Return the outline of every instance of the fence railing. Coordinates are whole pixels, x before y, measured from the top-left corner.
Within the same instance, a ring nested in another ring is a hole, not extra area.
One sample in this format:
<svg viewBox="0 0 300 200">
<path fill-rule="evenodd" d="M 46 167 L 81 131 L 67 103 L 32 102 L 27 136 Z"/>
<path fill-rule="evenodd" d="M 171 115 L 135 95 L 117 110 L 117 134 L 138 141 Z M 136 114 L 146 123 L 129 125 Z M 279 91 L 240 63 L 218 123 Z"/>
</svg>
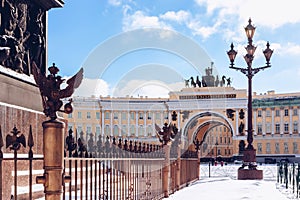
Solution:
<svg viewBox="0 0 300 200">
<path fill-rule="evenodd" d="M 277 172 L 278 170 L 277 177 L 277 183 L 282 184 L 284 185 L 286 189 L 289 189 L 295 194 L 296 198 L 299 198 L 300 176 L 300 163 L 293 163 L 281 162 L 277 164 Z"/>
<path fill-rule="evenodd" d="M 154 199 L 162 199 L 164 196 L 163 185 L 163 170 L 165 158 L 165 153 L 161 145 L 146 143 L 124 139 L 106 138 L 99 137 L 96 142 L 92 136 L 86 143 L 82 138 L 77 139 L 73 137 L 72 132 L 70 130 L 65 142 L 64 175 L 70 175 L 70 181 L 62 185 L 63 189 L 63 200 L 101 199 L 120 200 L 118 199 L 131 200 Z M 44 196 L 44 189 L 42 184 L 36 184 L 36 177 L 43 174 L 43 155 L 34 154 L 32 148 L 34 145 L 31 127 L 30 128 L 27 141 L 24 135 L 20 133 L 16 127 L 6 137 L 6 148 L 13 153 L 3 153 L 2 149 L 4 145 L 0 126 L 0 200 L 17 199 L 42 199 Z M 173 193 L 183 187 L 186 187 L 189 183 L 198 179 L 199 175 L 198 160 L 194 152 L 187 151 L 183 153 L 179 152 L 180 156 L 171 151 L 169 179 L 169 193 Z M 29 148 L 28 153 L 24 152 Z"/>
</svg>

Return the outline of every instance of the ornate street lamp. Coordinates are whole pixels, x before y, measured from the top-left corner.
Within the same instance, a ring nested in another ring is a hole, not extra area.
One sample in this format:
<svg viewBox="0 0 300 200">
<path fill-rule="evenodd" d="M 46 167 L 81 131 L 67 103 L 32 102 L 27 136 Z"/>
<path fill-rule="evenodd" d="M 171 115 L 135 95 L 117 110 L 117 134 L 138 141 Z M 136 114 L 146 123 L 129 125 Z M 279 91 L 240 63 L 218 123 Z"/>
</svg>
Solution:
<svg viewBox="0 0 300 200">
<path fill-rule="evenodd" d="M 261 67 L 253 68 L 252 65 L 256 48 L 253 44 L 252 41 L 255 31 L 256 27 L 251 24 L 251 19 L 248 20 L 249 24 L 245 28 L 245 32 L 248 39 L 248 44 L 245 48 L 247 53 L 244 57 L 245 61 L 247 64 L 247 68 L 237 67 L 234 66 L 234 61 L 238 52 L 234 50 L 233 42 L 230 46 L 232 48 L 227 52 L 230 62 L 229 69 L 234 69 L 240 71 L 248 77 L 248 121 L 247 140 L 248 144 L 246 148 L 247 152 L 244 152 L 244 159 L 243 168 L 246 164 L 250 169 L 256 168 L 256 161 L 255 150 L 252 144 L 253 142 L 253 137 L 252 114 L 252 80 L 253 76 L 261 70 L 271 67 L 270 63 L 270 59 L 274 50 L 269 49 L 270 45 L 267 41 L 267 48 L 263 51 L 266 61 L 266 65 Z"/>
</svg>

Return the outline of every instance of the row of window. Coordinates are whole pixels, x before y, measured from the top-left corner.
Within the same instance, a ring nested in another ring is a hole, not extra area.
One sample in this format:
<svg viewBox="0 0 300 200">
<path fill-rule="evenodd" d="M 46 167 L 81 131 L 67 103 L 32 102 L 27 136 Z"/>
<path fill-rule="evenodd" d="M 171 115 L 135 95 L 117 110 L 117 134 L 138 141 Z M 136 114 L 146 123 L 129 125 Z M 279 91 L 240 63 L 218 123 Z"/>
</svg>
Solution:
<svg viewBox="0 0 300 200">
<path fill-rule="evenodd" d="M 276 109 L 275 111 L 275 115 L 276 117 L 280 117 L 280 111 L 282 110 Z M 293 116 L 297 116 L 298 114 L 298 109 L 293 109 L 292 112 Z M 284 109 L 284 116 L 289 116 L 289 109 Z M 266 110 L 266 117 L 271 117 L 271 110 Z M 257 110 L 257 115 L 258 117 L 262 117 L 262 110 Z"/>
<path fill-rule="evenodd" d="M 147 112 L 145 116 L 145 113 L 143 112 L 138 112 L 138 119 L 144 119 L 146 116 L 146 119 L 151 120 L 155 114 L 155 119 L 160 120 L 163 114 L 163 118 L 165 119 L 168 119 L 168 112 L 160 113 L 162 112 L 154 112 L 156 113 L 151 112 Z M 136 112 L 121 112 L 121 119 L 123 120 L 127 120 L 128 115 L 131 120 L 135 120 L 136 118 Z M 105 114 L 104 118 L 106 119 L 110 119 L 111 117 L 111 112 L 105 112 Z M 119 119 L 119 114 L 118 112 L 114 112 L 113 115 L 113 119 Z"/>
<path fill-rule="evenodd" d="M 296 121 L 294 121 L 292 125 L 292 132 L 297 133 L 298 133 L 298 122 Z M 289 122 L 288 124 L 286 121 L 283 125 L 283 131 L 285 132 L 289 132 L 290 130 Z M 275 126 L 275 133 L 279 133 L 281 132 L 281 128 L 280 123 L 276 123 Z M 257 126 L 257 133 L 260 134 L 263 132 L 262 127 L 263 126 L 260 122 Z M 270 133 L 272 132 L 271 127 L 271 123 L 266 123 L 266 133 Z"/>
<path fill-rule="evenodd" d="M 83 112 L 78 111 L 77 114 L 77 119 L 82 119 L 83 118 L 82 113 Z M 92 118 L 91 113 L 92 112 L 86 112 L 86 114 L 85 118 L 87 119 L 91 119 Z M 95 115 L 95 119 L 100 119 L 100 112 L 96 112 Z M 73 114 L 71 112 L 69 115 L 68 113 L 68 118 L 73 118 Z"/>
<path fill-rule="evenodd" d="M 298 144 L 297 142 L 293 142 L 292 147 L 292 152 L 290 152 L 289 148 L 289 144 L 286 142 L 283 143 L 284 149 L 283 147 L 283 152 L 280 152 L 280 144 L 282 145 L 282 143 L 276 143 L 275 144 L 274 149 L 275 147 L 275 152 L 274 152 L 275 154 L 286 153 L 284 154 L 292 153 L 297 154 L 298 152 Z M 266 143 L 265 147 L 264 147 L 262 143 L 257 143 L 257 152 L 260 154 L 264 153 L 263 151 L 264 149 L 262 148 L 266 148 L 265 149 L 265 153 L 272 153 L 271 150 L 271 145 L 270 143 Z"/>
<path fill-rule="evenodd" d="M 154 128 L 152 125 L 148 125 L 146 128 L 146 135 L 145 134 L 145 130 L 144 126 L 141 125 L 139 126 L 137 131 L 138 135 L 136 135 L 136 127 L 135 125 L 131 125 L 129 128 L 129 134 L 126 133 L 128 133 L 128 129 L 127 125 L 122 125 L 121 129 L 118 125 L 114 125 L 111 134 L 111 129 L 110 125 L 105 125 L 104 130 L 104 134 L 109 136 L 113 135 L 114 136 L 118 136 L 122 135 L 126 136 L 152 136 L 155 131 L 154 132 Z M 86 126 L 86 130 L 83 130 L 82 126 L 81 125 L 77 125 L 76 128 L 77 133 L 85 132 L 83 133 L 87 135 L 94 132 L 92 132 L 92 127 L 90 126 Z M 100 126 L 96 126 L 96 130 L 95 133 L 96 135 L 100 135 L 101 131 Z M 72 129 L 74 132 L 73 128 L 73 125 L 71 124 L 69 124 L 68 129 Z"/>
</svg>

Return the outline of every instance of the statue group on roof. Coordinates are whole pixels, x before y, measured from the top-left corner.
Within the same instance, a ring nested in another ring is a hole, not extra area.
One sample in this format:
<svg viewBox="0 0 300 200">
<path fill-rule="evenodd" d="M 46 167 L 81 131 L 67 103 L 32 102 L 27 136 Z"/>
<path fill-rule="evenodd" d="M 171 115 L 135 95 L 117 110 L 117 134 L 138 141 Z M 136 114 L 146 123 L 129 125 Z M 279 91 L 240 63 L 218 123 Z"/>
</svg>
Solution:
<svg viewBox="0 0 300 200">
<path fill-rule="evenodd" d="M 194 77 L 190 77 L 190 78 L 185 80 L 185 87 L 195 87 L 193 88 L 200 87 L 226 87 L 224 86 L 230 87 L 232 82 L 232 80 L 229 76 L 227 79 L 225 75 L 222 76 L 221 80 L 219 80 L 219 76 L 218 75 L 215 77 L 212 72 L 213 71 L 213 67 L 212 69 L 213 63 L 212 61 L 211 67 L 206 68 L 205 71 L 205 76 L 202 76 L 202 78 L 200 81 L 199 76 L 196 76 L 196 80 L 195 81 Z"/>
</svg>

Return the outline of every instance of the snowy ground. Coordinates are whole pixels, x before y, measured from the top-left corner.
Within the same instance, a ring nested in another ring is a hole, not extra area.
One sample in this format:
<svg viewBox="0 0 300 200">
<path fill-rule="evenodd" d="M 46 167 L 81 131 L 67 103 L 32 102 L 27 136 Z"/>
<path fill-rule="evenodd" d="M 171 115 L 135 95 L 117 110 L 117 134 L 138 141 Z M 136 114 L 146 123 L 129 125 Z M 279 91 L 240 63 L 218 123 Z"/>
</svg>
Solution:
<svg viewBox="0 0 300 200">
<path fill-rule="evenodd" d="M 272 200 L 285 200 L 296 199 L 295 196 L 290 189 L 288 190 L 282 185 L 277 183 L 277 165 L 262 165 L 257 168 L 262 169 L 264 178 L 263 180 L 237 180 L 237 170 L 240 165 L 214 166 L 210 166 L 210 178 L 209 175 L 209 169 L 208 164 L 201 164 L 200 171 L 201 169 L 201 176 L 200 180 L 192 184 L 188 187 L 176 192 L 165 199 L 180 200 L 197 200 L 201 199 L 208 200 L 265 200 L 269 199 Z"/>
</svg>

